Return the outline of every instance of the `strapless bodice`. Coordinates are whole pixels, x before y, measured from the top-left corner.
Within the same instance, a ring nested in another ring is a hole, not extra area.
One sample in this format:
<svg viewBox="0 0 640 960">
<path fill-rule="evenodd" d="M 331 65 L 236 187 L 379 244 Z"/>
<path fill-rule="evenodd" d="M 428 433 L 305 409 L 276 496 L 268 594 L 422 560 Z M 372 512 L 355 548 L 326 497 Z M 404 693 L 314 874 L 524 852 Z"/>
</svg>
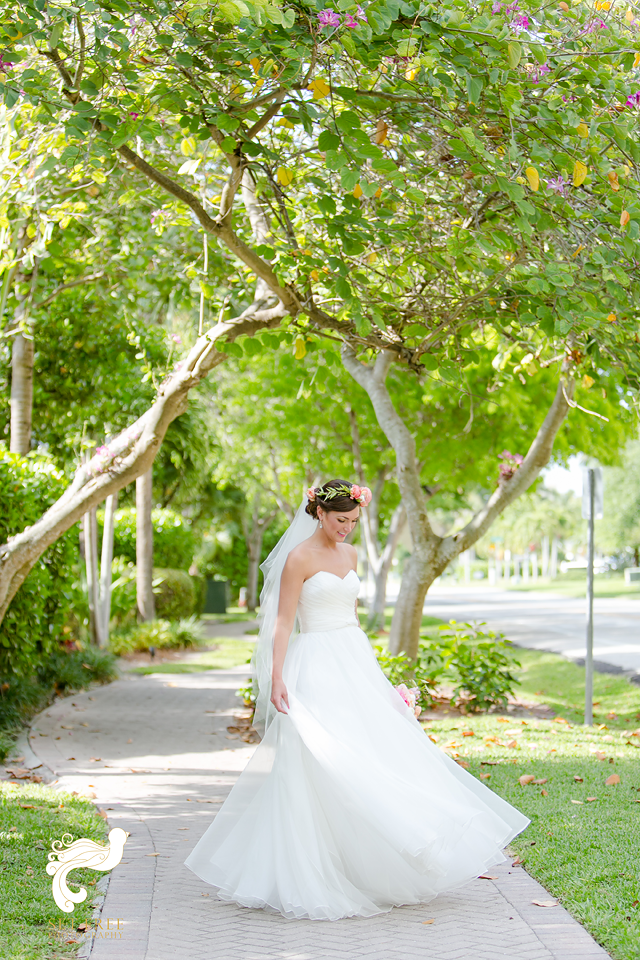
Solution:
<svg viewBox="0 0 640 960">
<path fill-rule="evenodd" d="M 349 626 L 357 626 L 355 611 L 355 603 L 359 592 L 360 582 L 356 572 L 352 570 L 343 578 L 326 571 L 319 571 L 303 583 L 298 604 L 298 614 L 301 632 L 306 633 L 337 629 Z"/>
</svg>

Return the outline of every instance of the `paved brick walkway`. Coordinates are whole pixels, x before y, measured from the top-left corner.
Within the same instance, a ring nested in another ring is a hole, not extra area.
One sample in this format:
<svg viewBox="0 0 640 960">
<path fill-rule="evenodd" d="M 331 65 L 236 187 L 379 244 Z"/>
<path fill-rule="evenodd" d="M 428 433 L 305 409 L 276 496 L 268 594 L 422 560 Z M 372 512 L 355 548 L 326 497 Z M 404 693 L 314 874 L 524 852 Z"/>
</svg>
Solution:
<svg viewBox="0 0 640 960">
<path fill-rule="evenodd" d="M 246 668 L 185 675 L 129 676 L 113 684 L 57 702 L 35 720 L 30 741 L 33 750 L 66 789 L 95 792 L 97 805 L 106 808 L 111 826 L 121 826 L 130 832 L 122 863 L 112 872 L 102 913 L 103 938 L 94 942 L 91 960 L 386 960 L 605 960 L 608 955 L 562 907 L 543 908 L 531 905 L 533 899 L 551 899 L 541 886 L 511 862 L 491 870 L 498 880 L 478 880 L 425 906 L 398 908 L 379 917 L 328 922 L 287 920 L 278 915 L 245 909 L 216 900 L 207 886 L 182 865 L 185 858 L 218 809 L 254 749 L 228 734 L 226 728 L 239 704 L 234 695 Z"/>
</svg>

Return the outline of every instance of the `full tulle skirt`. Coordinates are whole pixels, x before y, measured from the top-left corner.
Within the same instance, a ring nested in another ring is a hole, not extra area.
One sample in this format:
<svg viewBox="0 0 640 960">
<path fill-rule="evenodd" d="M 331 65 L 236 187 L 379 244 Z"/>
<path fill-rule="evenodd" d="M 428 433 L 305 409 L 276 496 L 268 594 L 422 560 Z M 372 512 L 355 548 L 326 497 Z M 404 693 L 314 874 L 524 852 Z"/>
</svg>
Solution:
<svg viewBox="0 0 640 960">
<path fill-rule="evenodd" d="M 284 678 L 289 694 L 290 712 L 278 714 L 215 819 L 187 859 L 186 865 L 216 890 L 219 898 L 246 906 L 271 909 L 291 918 L 336 919 L 352 916 L 369 917 L 402 904 L 425 902 L 474 878 L 505 858 L 501 849 L 530 823 L 527 818 L 464 770 L 432 743 L 400 696 L 380 670 L 366 635 L 357 626 L 298 635 L 287 655 Z"/>
</svg>

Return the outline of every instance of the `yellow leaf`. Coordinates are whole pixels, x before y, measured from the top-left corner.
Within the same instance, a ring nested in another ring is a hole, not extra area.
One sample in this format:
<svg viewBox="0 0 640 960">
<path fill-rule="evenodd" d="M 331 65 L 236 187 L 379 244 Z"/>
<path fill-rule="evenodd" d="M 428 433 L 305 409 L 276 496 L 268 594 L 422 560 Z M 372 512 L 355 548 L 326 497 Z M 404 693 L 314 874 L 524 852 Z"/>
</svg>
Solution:
<svg viewBox="0 0 640 960">
<path fill-rule="evenodd" d="M 265 82 L 263 78 L 258 78 L 255 83 L 252 92 L 254 96 L 259 90 L 264 83 Z"/>
<path fill-rule="evenodd" d="M 287 186 L 293 181 L 294 175 L 292 171 L 285 167 L 279 167 L 277 171 L 277 179 L 279 183 L 283 186 Z"/>
<path fill-rule="evenodd" d="M 357 184 L 353 191 L 353 196 L 357 199 L 361 197 L 363 193 L 361 186 Z"/>
<path fill-rule="evenodd" d="M 524 171 L 530 186 L 533 191 L 538 191 L 539 187 L 539 176 L 535 167 L 529 167 Z"/>
<path fill-rule="evenodd" d="M 378 260 L 378 256 L 377 252 L 373 251 L 367 256 L 367 261 L 369 264 L 373 264 Z"/>
<path fill-rule="evenodd" d="M 619 191 L 620 187 L 619 188 L 618 174 L 614 171 L 610 171 L 607 175 L 610 185 L 613 191 Z"/>
<path fill-rule="evenodd" d="M 611 4 L 610 0 L 604 0 L 601 4 L 601 9 L 607 11 L 611 8 Z"/>
<path fill-rule="evenodd" d="M 388 130 L 388 125 L 383 119 L 379 119 L 377 123 L 376 129 L 375 140 L 376 144 L 383 144 L 387 138 Z"/>
<path fill-rule="evenodd" d="M 622 778 L 617 774 L 611 774 L 605 781 L 605 785 L 616 785 L 620 783 Z"/>
<path fill-rule="evenodd" d="M 586 373 L 582 379 L 582 384 L 585 389 L 590 389 L 596 381 Z"/>
<path fill-rule="evenodd" d="M 316 283 L 319 279 L 319 275 L 318 271 L 314 269 L 310 273 L 310 278 Z"/>
<path fill-rule="evenodd" d="M 580 244 L 573 254 L 573 258 L 577 257 L 580 252 L 584 249 L 584 245 Z"/>
<path fill-rule="evenodd" d="M 633 66 L 636 67 L 640 64 L 640 52 L 637 52 L 634 59 Z"/>
<path fill-rule="evenodd" d="M 607 321 L 611 323 L 613 323 L 617 322 L 617 318 L 616 314 L 612 312 L 607 317 Z"/>
<path fill-rule="evenodd" d="M 194 137 L 188 137 L 182 141 L 180 146 L 181 152 L 185 157 L 193 156 L 195 152 L 196 148 L 196 142 Z"/>
<path fill-rule="evenodd" d="M 629 223 L 630 219 L 630 215 L 627 210 L 623 210 L 621 214 L 620 221 L 620 226 L 623 227 Z"/>
<path fill-rule="evenodd" d="M 257 74 L 260 68 L 261 62 L 259 58 L 255 57 L 250 60 L 250 64 L 253 70 L 254 74 Z"/>
<path fill-rule="evenodd" d="M 589 129 L 586 123 L 581 122 L 576 129 L 577 134 L 581 137 L 588 138 L 589 134 Z"/>
<path fill-rule="evenodd" d="M 294 128 L 294 124 L 285 117 L 284 117 L 277 121 L 277 125 L 279 125 L 288 128 Z"/>
<path fill-rule="evenodd" d="M 573 174 L 573 186 L 579 186 L 586 180 L 588 169 L 586 165 L 580 161 L 576 161 L 574 165 Z"/>
<path fill-rule="evenodd" d="M 317 76 L 311 83 L 307 89 L 312 90 L 314 99 L 320 99 L 327 96 L 330 92 L 330 85 L 322 78 Z"/>
<path fill-rule="evenodd" d="M 409 68 L 405 73 L 405 79 L 411 82 L 415 79 L 419 71 L 419 68 Z"/>
<path fill-rule="evenodd" d="M 634 17 L 633 13 L 631 9 L 628 9 L 626 12 L 625 17 L 627 21 L 627 22 L 631 23 L 634 19 Z"/>
<path fill-rule="evenodd" d="M 382 194 L 382 189 L 380 186 L 374 195 L 375 198 L 380 198 Z"/>
<path fill-rule="evenodd" d="M 306 354 L 306 348 L 304 338 L 300 335 L 296 337 L 295 344 L 294 356 L 297 361 L 303 359 Z"/>
</svg>

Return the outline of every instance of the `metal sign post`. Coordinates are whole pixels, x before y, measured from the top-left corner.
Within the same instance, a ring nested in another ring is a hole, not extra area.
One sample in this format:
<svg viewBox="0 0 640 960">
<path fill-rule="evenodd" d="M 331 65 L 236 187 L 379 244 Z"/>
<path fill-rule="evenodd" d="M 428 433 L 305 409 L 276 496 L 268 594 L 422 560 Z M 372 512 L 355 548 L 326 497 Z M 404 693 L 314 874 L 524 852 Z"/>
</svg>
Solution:
<svg viewBox="0 0 640 960">
<path fill-rule="evenodd" d="M 603 483 L 602 472 L 600 468 L 588 468 L 583 475 L 582 517 L 588 520 L 587 588 L 586 635 L 585 682 L 585 725 L 593 725 L 593 605 L 594 583 L 594 553 L 595 549 L 594 520 L 603 516 Z"/>
</svg>

